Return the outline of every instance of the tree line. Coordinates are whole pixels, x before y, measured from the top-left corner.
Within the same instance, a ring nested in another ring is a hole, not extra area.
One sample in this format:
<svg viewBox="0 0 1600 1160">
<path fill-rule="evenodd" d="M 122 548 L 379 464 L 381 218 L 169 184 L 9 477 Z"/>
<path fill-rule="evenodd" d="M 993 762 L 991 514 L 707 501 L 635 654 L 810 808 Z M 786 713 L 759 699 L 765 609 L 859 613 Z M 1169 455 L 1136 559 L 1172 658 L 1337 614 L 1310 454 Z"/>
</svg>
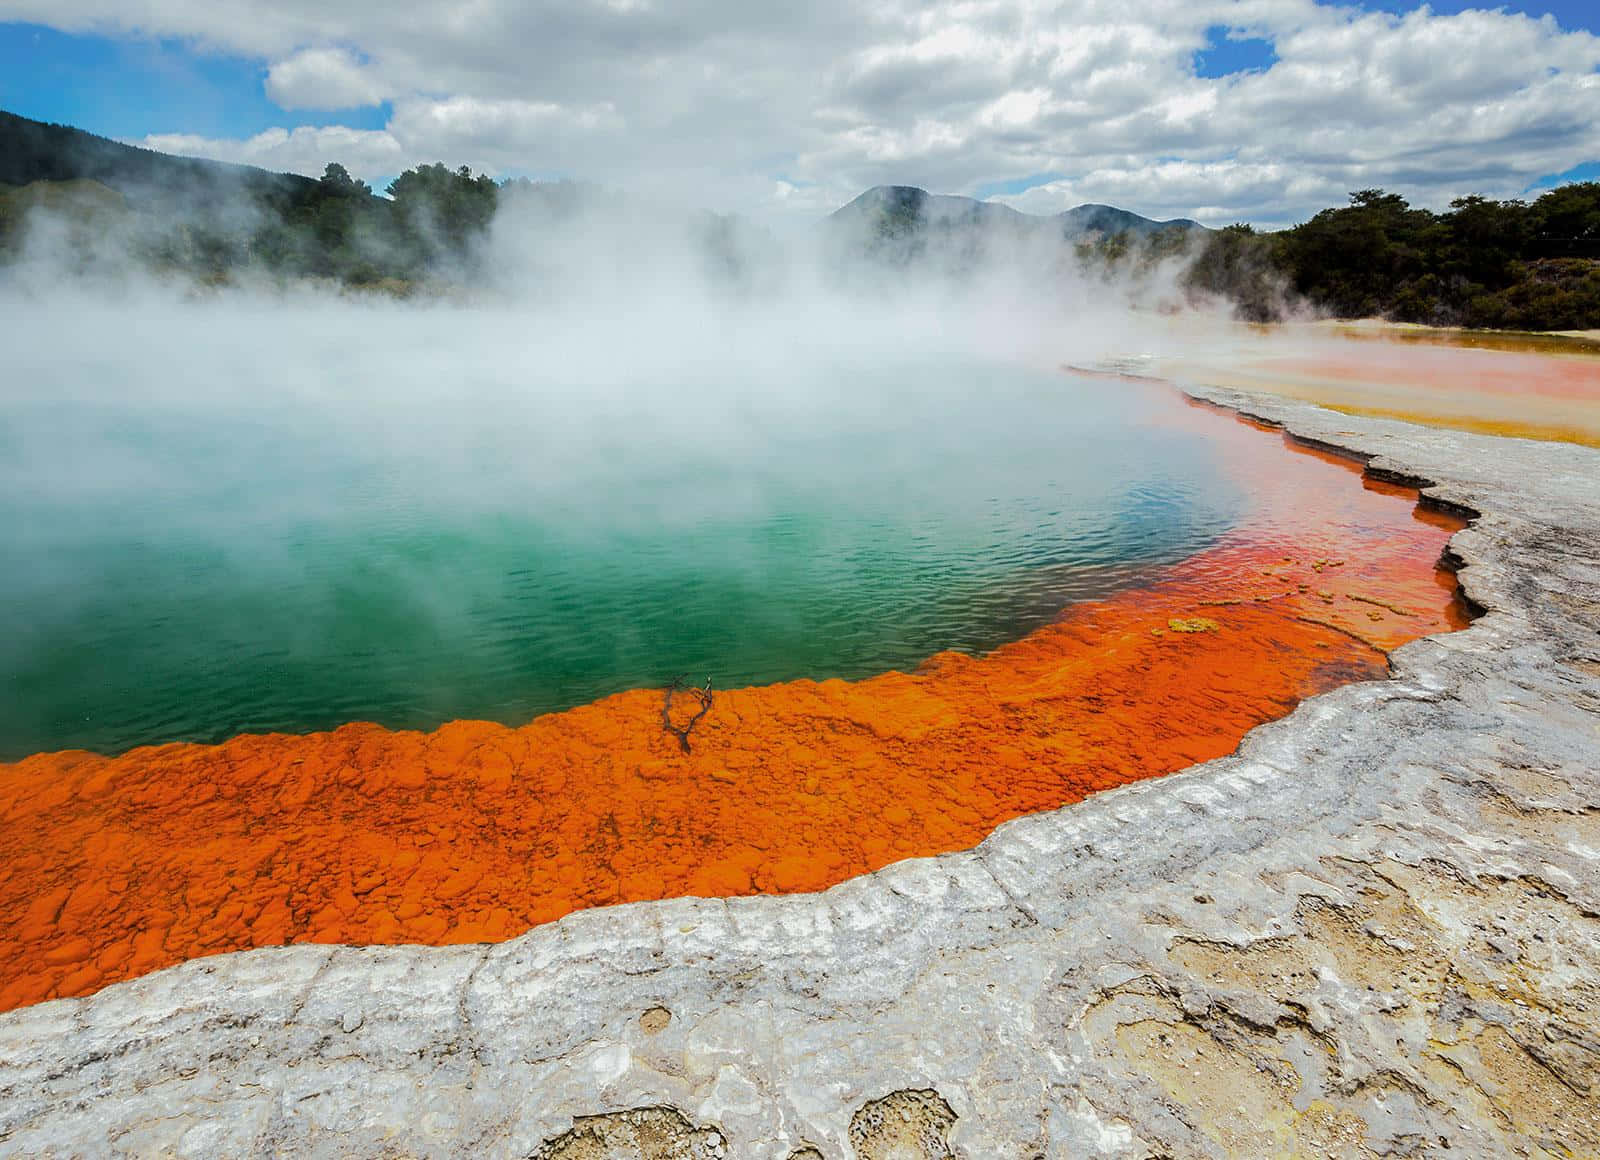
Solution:
<svg viewBox="0 0 1600 1160">
<path fill-rule="evenodd" d="M 388 199 L 376 197 L 367 184 L 352 177 L 342 164 L 332 163 L 316 183 L 267 215 L 245 236 L 237 239 L 238 251 L 230 256 L 233 265 L 256 264 L 282 275 L 330 278 L 356 285 L 393 281 L 414 282 L 441 271 L 469 276 L 474 262 L 473 243 L 487 228 L 498 207 L 500 186 L 486 175 L 474 175 L 466 165 L 452 171 L 439 162 L 406 171 L 387 185 Z"/>
<path fill-rule="evenodd" d="M 1590 329 L 1600 327 L 1600 181 L 1557 186 L 1530 202 L 1470 196 L 1456 199 L 1443 214 L 1413 207 L 1402 197 L 1376 188 L 1352 193 L 1349 206 L 1324 210 L 1302 225 L 1274 233 L 1259 233 L 1247 225 L 1234 225 L 1207 235 L 1184 279 L 1191 292 L 1231 299 L 1238 316 L 1253 321 L 1278 321 L 1299 299 L 1320 313 L 1345 318 L 1382 317 L 1410 323 L 1529 330 Z"/>
</svg>

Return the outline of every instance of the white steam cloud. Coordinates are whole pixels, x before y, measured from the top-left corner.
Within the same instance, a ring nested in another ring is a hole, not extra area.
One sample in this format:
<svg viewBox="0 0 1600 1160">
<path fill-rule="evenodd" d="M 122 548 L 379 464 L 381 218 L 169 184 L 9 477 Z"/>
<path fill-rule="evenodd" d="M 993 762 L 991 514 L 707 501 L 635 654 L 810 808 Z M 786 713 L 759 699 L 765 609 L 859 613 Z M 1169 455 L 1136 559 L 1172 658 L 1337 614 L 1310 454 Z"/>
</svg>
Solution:
<svg viewBox="0 0 1600 1160">
<path fill-rule="evenodd" d="M 1063 471 L 1077 475 L 1093 543 L 1117 543 L 1118 483 L 1083 466 L 1095 440 L 1092 396 L 1074 398 L 1058 367 L 1165 349 L 1163 307 L 1178 299 L 1173 261 L 1113 276 L 1083 266 L 1071 244 L 1034 248 L 1004 231 L 934 238 L 906 261 L 862 262 L 852 256 L 866 240 L 815 231 L 781 239 L 714 215 L 654 210 L 589 192 L 569 202 L 514 189 L 448 289 L 404 300 L 379 292 L 244 276 L 222 287 L 153 274 L 134 241 L 69 214 L 34 214 L 18 260 L 0 267 L 0 340 L 8 353 L 0 406 L 0 521 L 14 562 L 0 600 L 28 613 L 0 634 L 0 673 L 61 673 L 45 653 L 91 637 L 109 585 L 143 559 L 184 593 L 195 572 L 194 600 L 217 601 L 219 588 L 246 594 L 214 613 L 186 668 L 206 698 L 238 679 L 230 662 L 247 651 L 255 671 L 289 671 L 362 611 L 346 582 L 367 566 L 357 544 L 372 543 L 396 632 L 449 641 L 498 602 L 512 566 L 495 579 L 449 563 L 476 536 L 518 552 L 617 554 L 616 544 L 700 536 L 707 525 L 778 526 L 798 502 L 825 513 L 867 487 L 901 491 L 892 504 L 916 519 L 918 487 L 977 445 L 993 449 L 983 475 L 1003 494 L 1007 451 L 1028 440 L 1036 464 L 1060 440 Z M 440 691 L 411 697 L 416 674 L 381 656 L 365 659 L 397 693 L 383 714 L 358 699 L 317 704 L 324 724 L 381 714 L 391 724 L 520 711 Z M 703 564 L 732 592 L 761 593 L 777 581 L 754 542 L 744 538 Z M 82 742 L 109 747 L 204 732 L 199 726 L 129 717 Z M 0 723 L 12 755 L 61 743 L 59 727 L 22 709 Z M 306 718 L 258 714 L 255 686 L 238 688 L 220 730 L 305 727 Z M 695 583 L 695 562 L 667 552 L 628 565 Z M 305 616 L 262 637 L 278 591 L 294 591 Z M 812 641 L 815 628 L 768 611 L 766 623 Z M 611 690 L 575 683 L 573 702 Z M 631 668 L 628 680 L 645 684 L 662 674 Z M 86 702 L 114 716 L 116 696 Z M 648 657 L 648 640 L 616 645 Z M 322 578 L 331 556 L 345 572 Z M 806 533 L 828 541 L 826 520 Z"/>
</svg>

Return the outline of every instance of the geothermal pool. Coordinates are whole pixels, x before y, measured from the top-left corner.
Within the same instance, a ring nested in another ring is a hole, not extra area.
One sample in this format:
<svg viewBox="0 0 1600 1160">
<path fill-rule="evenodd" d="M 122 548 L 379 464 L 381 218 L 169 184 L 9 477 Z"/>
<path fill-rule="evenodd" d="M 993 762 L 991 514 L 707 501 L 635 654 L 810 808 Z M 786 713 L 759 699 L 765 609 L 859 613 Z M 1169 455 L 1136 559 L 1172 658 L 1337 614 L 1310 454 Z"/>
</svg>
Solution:
<svg viewBox="0 0 1600 1160">
<path fill-rule="evenodd" d="M 507 403 L 508 380 L 463 381 L 457 399 L 400 400 L 368 430 L 330 430 L 283 401 L 130 398 L 112 382 L 65 397 L 41 390 L 8 408 L 11 439 L 38 462 L 12 462 L 0 502 L 0 534 L 13 549 L 0 576 L 0 760 L 69 747 L 108 753 L 171 740 L 218 741 L 242 732 L 309 732 L 356 720 L 424 730 L 461 717 L 512 723 L 683 674 L 725 688 L 798 678 L 859 677 L 915 665 L 939 649 L 983 651 L 1026 634 L 1074 601 L 1111 594 L 1212 543 L 1246 517 L 1243 482 L 1224 470 L 1219 447 L 1172 423 L 1173 398 L 1027 368 L 904 359 L 895 365 L 816 367 L 769 395 L 758 381 L 633 383 L 647 405 L 636 417 L 620 393 L 608 425 L 562 407 L 568 385 L 532 370 L 524 400 Z M 482 424 L 430 411 L 448 406 L 487 416 Z"/>
<path fill-rule="evenodd" d="M 523 372 L 398 401 L 411 419 L 311 399 L 208 402 L 189 391 L 137 401 L 79 383 L 10 400 L 7 433 L 27 457 L 7 482 L 4 532 L 17 550 L 4 585 L 6 714 L 0 800 L 0 1009 L 84 992 L 200 955 L 292 942 L 449 943 L 503 939 L 582 907 L 665 897 L 816 890 L 899 859 L 971 847 L 1003 821 L 1230 752 L 1248 729 L 1341 682 L 1383 677 L 1389 648 L 1466 622 L 1440 553 L 1459 520 L 1417 507 L 1417 495 L 1156 386 L 976 362 L 875 359 L 763 392 L 758 381 L 588 396 L 583 407 L 491 406 Z M 663 682 L 682 672 L 718 687 L 687 752 L 662 728 Z"/>
</svg>

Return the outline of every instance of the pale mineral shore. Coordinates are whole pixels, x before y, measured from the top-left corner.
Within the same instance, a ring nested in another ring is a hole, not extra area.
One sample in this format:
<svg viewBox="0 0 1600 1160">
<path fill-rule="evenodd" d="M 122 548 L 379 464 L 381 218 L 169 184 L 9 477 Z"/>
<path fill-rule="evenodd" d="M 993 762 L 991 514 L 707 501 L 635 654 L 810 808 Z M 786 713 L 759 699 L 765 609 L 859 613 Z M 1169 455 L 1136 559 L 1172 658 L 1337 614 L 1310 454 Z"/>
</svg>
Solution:
<svg viewBox="0 0 1600 1160">
<path fill-rule="evenodd" d="M 51 1002 L 0 1016 L 0 1155 L 720 1157 L 827 1158 L 1170 1156 L 1600 1155 L 1600 451 L 1354 418 L 1267 397 L 1195 391 L 1319 442 L 1373 456 L 1372 470 L 1433 481 L 1428 498 L 1481 513 L 1452 543 L 1467 595 L 1488 611 L 1464 632 L 1416 641 L 1392 655 L 1393 680 L 1342 687 L 1249 734 L 1237 755 L 1005 825 L 974 851 L 900 864 L 817 895 L 646 903 L 579 913 L 505 944 L 442 949 L 288 947 L 203 959 L 76 1000 Z"/>
</svg>

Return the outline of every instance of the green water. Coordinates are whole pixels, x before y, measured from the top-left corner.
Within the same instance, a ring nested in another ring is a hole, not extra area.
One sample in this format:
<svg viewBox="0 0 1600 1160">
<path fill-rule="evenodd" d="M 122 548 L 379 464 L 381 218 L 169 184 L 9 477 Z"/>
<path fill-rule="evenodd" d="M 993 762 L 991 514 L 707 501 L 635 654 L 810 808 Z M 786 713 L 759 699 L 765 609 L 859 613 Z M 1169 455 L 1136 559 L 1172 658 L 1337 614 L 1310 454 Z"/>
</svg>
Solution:
<svg viewBox="0 0 1600 1160">
<path fill-rule="evenodd" d="M 1242 507 L 1204 441 L 1158 422 L 1178 403 L 1159 390 L 1002 366 L 907 360 L 892 367 L 785 368 L 781 392 L 757 380 L 577 383 L 517 367 L 401 398 L 370 392 L 345 402 L 329 383 L 274 394 L 262 369 L 251 392 L 160 389 L 64 377 L 3 400 L 0 536 L 7 547 L 0 599 L 0 759 L 69 746 L 112 752 L 168 739 L 217 740 L 242 731 L 325 729 L 355 719 L 421 728 L 462 716 L 512 722 L 681 674 L 727 687 L 799 677 L 861 676 L 914 665 L 938 649 L 986 650 L 1049 620 L 1065 605 L 1127 586 L 1214 540 Z"/>
</svg>

